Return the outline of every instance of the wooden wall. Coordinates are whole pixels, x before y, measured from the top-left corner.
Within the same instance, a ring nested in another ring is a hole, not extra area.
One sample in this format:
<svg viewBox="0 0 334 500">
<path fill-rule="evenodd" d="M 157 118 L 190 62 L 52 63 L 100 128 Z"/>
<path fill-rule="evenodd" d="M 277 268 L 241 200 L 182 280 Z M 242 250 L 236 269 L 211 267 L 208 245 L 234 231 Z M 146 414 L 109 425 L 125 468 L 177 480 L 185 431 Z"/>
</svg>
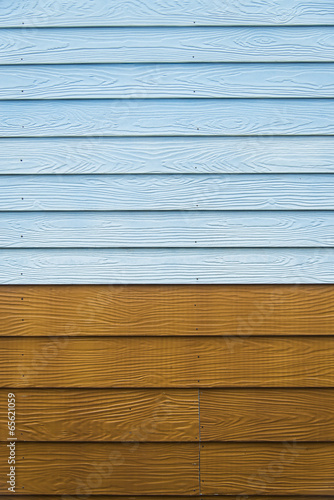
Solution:
<svg viewBox="0 0 334 500">
<path fill-rule="evenodd" d="M 49 286 L 2 286 L 0 290 L 0 320 L 3 327 L 0 339 L 0 478 L 0 493 L 5 496 L 6 488 L 3 479 L 7 471 L 7 393 L 15 392 L 17 408 L 17 495 L 24 494 L 26 500 L 93 497 L 97 500 L 118 500 L 117 494 L 126 500 L 172 497 L 211 499 L 209 495 L 218 495 L 220 500 L 231 494 L 240 498 L 293 500 L 334 497 L 334 425 L 332 416 L 334 408 L 334 293 L 331 285 L 223 285 Z"/>
<path fill-rule="evenodd" d="M 56 500 L 91 498 L 98 500 L 229 500 L 325 500 L 334 499 L 334 388 L 334 243 L 333 230 L 334 100 L 334 5 L 332 0 L 128 0 L 2 1 L 0 8 L 0 326 L 0 494 L 8 500 L 6 484 L 8 444 L 6 409 L 8 392 L 15 392 L 17 403 L 17 500 Z"/>
<path fill-rule="evenodd" d="M 0 169 L 2 188 L 0 199 L 0 284 L 195 284 L 332 283 L 334 279 L 333 221 L 334 103 L 334 12 L 332 0 L 224 0 L 131 0 L 14 1 L 2 1 L 0 27 L 1 86 L 0 91 Z"/>
</svg>

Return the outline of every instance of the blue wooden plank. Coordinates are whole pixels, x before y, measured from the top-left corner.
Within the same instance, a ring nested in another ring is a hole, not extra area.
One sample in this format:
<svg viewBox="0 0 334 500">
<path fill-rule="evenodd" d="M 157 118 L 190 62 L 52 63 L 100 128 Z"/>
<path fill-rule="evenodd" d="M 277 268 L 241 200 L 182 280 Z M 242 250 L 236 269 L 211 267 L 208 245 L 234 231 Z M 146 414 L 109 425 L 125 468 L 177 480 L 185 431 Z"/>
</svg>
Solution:
<svg viewBox="0 0 334 500">
<path fill-rule="evenodd" d="M 334 62 L 334 26 L 302 27 L 244 27 L 208 28 L 204 27 L 188 28 L 71 28 L 19 29 L 0 29 L 0 64 L 95 63 L 121 63 L 206 62 Z"/>
<path fill-rule="evenodd" d="M 4 0 L 0 25 L 0 63 L 2 67 L 0 98 L 0 174 L 54 174 L 50 175 L 1 175 L 0 212 L 0 283 L 259 283 L 334 283 L 333 218 L 333 211 L 334 151 L 334 107 L 334 65 L 334 25 L 333 1 L 279 0 L 274 5 L 270 0 L 221 2 L 217 0 L 193 0 L 189 3 L 140 0 L 111 2 L 75 0 L 62 9 L 56 1 L 27 0 L 21 3 Z M 132 175 L 137 174 L 187 173 L 195 175 Z"/>
<path fill-rule="evenodd" d="M 277 210 L 334 210 L 334 174 L 278 174 L 274 175 L 258 174 L 223 175 L 202 175 L 87 175 L 1 176 L 2 190 L 0 201 L 0 211 L 61 211 L 152 210 Z"/>
<path fill-rule="evenodd" d="M 0 138 L 0 174 L 78 174 L 181 173 L 236 173 L 334 173 L 334 138 L 328 136 L 300 137 L 172 137 L 139 138 L 131 137 L 115 138 L 101 137 L 79 138 Z"/>
<path fill-rule="evenodd" d="M 28 212 L 0 213 L 0 247 L 5 248 L 120 248 L 131 247 L 141 248 L 186 247 L 191 248 L 202 247 L 321 247 L 334 247 L 334 212 L 305 212 L 292 211 L 239 212 L 142 212 L 131 212 Z"/>
<path fill-rule="evenodd" d="M 223 26 L 234 25 L 274 25 L 287 24 L 291 25 L 334 24 L 334 8 L 332 0 L 275 0 L 241 0 L 193 0 L 185 2 L 175 0 L 162 2 L 158 0 L 134 0 L 130 3 L 126 0 L 114 0 L 110 3 L 103 0 L 73 0 L 69 2 L 60 2 L 56 0 L 28 0 L 14 2 L 10 0 L 3 0 L 0 23 L 2 27 L 11 26 L 15 27 L 30 26 L 129 26 L 148 26 L 161 25 L 170 26 L 219 25 Z"/>
<path fill-rule="evenodd" d="M 305 249 L 245 249 L 238 249 L 65 249 L 8 249 L 0 250 L 0 284 L 141 284 L 145 283 L 160 284 L 198 284 L 202 283 L 213 284 L 269 284 L 334 283 L 334 249 Z"/>
<path fill-rule="evenodd" d="M 63 99 L 104 98 L 214 98 L 239 97 L 247 98 L 258 97 L 269 97 L 273 98 L 286 97 L 329 98 L 334 97 L 334 64 L 322 63 L 289 63 L 271 64 L 242 63 L 200 64 L 117 64 L 102 65 L 98 64 L 48 65 L 2 66 L 1 71 L 0 99 L 6 100 L 15 99 Z"/>
<path fill-rule="evenodd" d="M 334 99 L 200 99 L 196 100 L 186 99 L 124 99 L 122 100 L 101 100 L 1 101 L 0 106 L 0 135 L 4 137 L 83 136 L 244 136 L 269 135 L 334 135 Z"/>
</svg>

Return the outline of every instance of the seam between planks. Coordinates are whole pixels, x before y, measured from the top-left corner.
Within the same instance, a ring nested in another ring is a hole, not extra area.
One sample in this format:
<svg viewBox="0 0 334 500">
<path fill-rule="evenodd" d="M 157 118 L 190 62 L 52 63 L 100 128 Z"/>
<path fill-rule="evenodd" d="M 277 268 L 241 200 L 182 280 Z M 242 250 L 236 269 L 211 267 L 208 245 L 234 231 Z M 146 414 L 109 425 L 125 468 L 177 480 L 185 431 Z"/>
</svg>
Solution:
<svg viewBox="0 0 334 500">
<path fill-rule="evenodd" d="M 203 494 L 201 492 L 201 423 L 200 404 L 200 388 L 198 388 L 198 413 L 199 433 L 199 441 L 198 464 L 199 474 L 198 472 L 199 489 L 198 487 L 199 495 Z"/>
</svg>

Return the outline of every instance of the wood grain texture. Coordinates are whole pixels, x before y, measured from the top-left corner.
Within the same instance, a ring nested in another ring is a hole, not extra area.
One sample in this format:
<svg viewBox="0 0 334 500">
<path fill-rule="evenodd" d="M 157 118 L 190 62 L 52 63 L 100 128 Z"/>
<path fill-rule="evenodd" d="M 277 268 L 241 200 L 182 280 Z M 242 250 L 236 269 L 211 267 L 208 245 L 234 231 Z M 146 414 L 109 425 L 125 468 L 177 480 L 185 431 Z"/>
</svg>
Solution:
<svg viewBox="0 0 334 500">
<path fill-rule="evenodd" d="M 236 390 L 200 390 L 201 441 L 321 441 L 325 442 L 334 441 L 334 424 L 332 416 L 334 405 L 334 389 L 246 389 Z"/>
<path fill-rule="evenodd" d="M 177 442 L 190 441 L 195 442 L 199 439 L 198 390 L 154 390 L 61 390 L 53 389 L 48 391 L 40 390 L 15 390 L 16 406 L 16 418 L 18 422 L 17 437 L 19 441 L 96 441 L 109 442 L 113 441 L 158 442 Z M 0 440 L 6 441 L 8 436 L 7 423 L 7 398 L 8 390 L 0 390 Z"/>
<path fill-rule="evenodd" d="M 333 357 L 334 353 L 334 338 L 318 337 L 274 337 L 209 337 L 187 338 L 169 337 L 163 338 L 149 337 L 70 338 L 54 337 L 36 338 L 1 338 L 0 340 L 0 351 L 3 361 L 0 371 L 0 386 L 15 388 L 135 388 L 164 387 L 168 388 L 209 387 L 333 387 L 334 381 Z"/>
<path fill-rule="evenodd" d="M 67 5 L 53 0 L 47 3 L 47 8 L 43 1 L 29 0 L 22 3 L 13 3 L 6 0 L 3 5 L 0 27 L 73 26 L 173 26 L 218 25 L 224 26 L 233 25 L 309 25 L 334 24 L 334 18 L 333 3 L 329 0 L 322 0 L 321 3 L 315 1 L 301 0 L 279 1 L 274 4 L 269 0 L 262 0 L 255 3 L 251 0 L 244 1 L 234 0 L 222 4 L 219 0 L 194 0 L 184 3 L 177 0 L 163 3 L 156 0 L 132 0 L 130 4 L 124 0 L 116 0 L 109 4 L 99 0 L 87 3 L 82 0 L 76 0 Z"/>
<path fill-rule="evenodd" d="M 333 495 L 334 489 L 333 476 L 332 472 L 334 463 L 334 443 L 297 443 L 288 441 L 283 443 L 269 443 L 265 444 L 249 443 L 201 443 L 201 494 L 235 494 L 316 495 Z"/>
<path fill-rule="evenodd" d="M 156 496 L 152 495 L 148 496 L 126 496 L 122 495 L 121 497 L 113 495 L 94 495 L 93 500 L 202 500 L 231 500 L 231 496 L 218 495 L 210 496 L 206 495 L 186 497 L 188 496 Z M 286 495 L 283 496 L 277 495 L 264 496 L 248 495 L 249 500 L 333 500 L 332 496 L 319 495 L 315 496 L 309 495 L 302 497 L 300 495 L 296 496 Z M 38 495 L 38 500 L 73 500 L 73 496 L 64 494 L 60 496 L 56 495 L 46 495 L 48 496 Z M 24 495 L 19 495 L 15 494 L 15 500 L 36 500 L 36 496 Z M 1 495 L 2 500 L 11 500 L 14 496 Z"/>
<path fill-rule="evenodd" d="M 198 363 L 192 339 L 179 342 L 172 337 L 160 338 L 106 338 L 102 340 L 95 337 L 83 339 L 53 337 L 49 338 L 12 339 L 0 340 L 0 352 L 3 356 L 7 374 L 0 374 L 0 386 L 5 387 L 43 387 L 47 388 L 58 387 L 133 387 L 184 387 L 195 386 L 195 382 L 198 378 L 196 371 Z"/>
<path fill-rule="evenodd" d="M 334 280 L 334 250 L 330 248 L 280 248 L 250 249 L 246 248 L 234 249 L 200 249 L 164 249 L 160 248 L 150 249 L 4 249 L 0 250 L 0 284 L 28 284 L 32 285 L 45 284 L 122 284 L 269 284 L 332 284 Z"/>
<path fill-rule="evenodd" d="M 305 337 L 252 337 L 217 337 L 205 338 L 191 339 L 199 357 L 199 387 L 333 387 L 334 378 L 333 361 L 334 338 L 316 337 L 309 338 Z"/>
<path fill-rule="evenodd" d="M 66 391 L 54 390 L 50 392 L 27 390 L 15 391 L 18 408 L 17 415 L 20 421 L 19 440 L 28 441 L 192 441 L 198 440 L 197 392 L 190 392 L 184 389 L 180 391 L 112 391 Z M 201 391 L 201 437 L 203 441 L 276 441 L 281 440 L 334 441 L 333 423 L 331 419 L 331 409 L 333 405 L 333 391 L 320 389 L 290 390 L 248 390 Z M 5 415 L 5 407 L 7 392 L 2 390 L 0 407 Z M 5 421 L 3 423 L 1 438 L 4 442 L 7 438 Z M 86 421 L 81 421 L 84 412 Z"/>
<path fill-rule="evenodd" d="M 115 248 L 174 247 L 178 248 L 261 247 L 332 247 L 334 243 L 334 226 L 333 213 L 321 211 L 307 212 L 294 211 L 290 212 L 283 211 L 235 212 L 228 211 L 212 212 L 146 212 L 137 211 L 133 212 L 24 212 L 0 212 L 0 239 L 2 248 Z"/>
<path fill-rule="evenodd" d="M 5 137 L 63 137 L 84 136 L 89 137 L 106 136 L 230 136 L 285 135 L 289 136 L 308 135 L 334 135 L 334 99 L 328 99 L 191 99 L 126 99 L 116 100 L 92 99 L 90 100 L 0 101 L 0 136 Z"/>
<path fill-rule="evenodd" d="M 273 98 L 286 97 L 329 98 L 334 97 L 334 66 L 326 64 L 283 63 L 279 64 L 193 64 L 133 64 L 95 65 L 88 64 L 80 65 L 30 65 L 20 67 L 6 66 L 1 67 L 1 83 L 0 100 L 20 99 L 68 99 L 91 98 L 184 98 L 269 97 Z"/>
<path fill-rule="evenodd" d="M 43 176 L 35 175 L 27 176 L 21 175 L 1 176 L 2 192 L 0 198 L 0 210 L 5 212 L 18 211 L 93 211 L 160 210 L 164 211 L 177 210 L 238 210 L 334 210 L 334 176 L 330 174 L 278 174 L 274 175 L 258 174 L 223 175 L 219 174 L 177 175 L 116 175 L 112 176 L 104 175 L 49 175 Z M 186 212 L 183 217 L 189 217 Z"/>
<path fill-rule="evenodd" d="M 210 496 L 206 495 L 186 497 L 187 496 L 145 496 L 128 496 L 94 495 L 93 500 L 218 500 L 231 500 L 231 496 L 226 496 L 218 495 Z M 304 497 L 287 495 L 281 496 L 276 495 L 264 496 L 259 496 L 251 495 L 248 500 L 333 500 L 332 496 L 310 496 Z M 64 495 L 60 496 L 52 495 L 43 496 L 39 495 L 37 500 L 74 500 L 70 495 Z M 19 495 L 15 494 L 15 500 L 36 500 L 36 496 L 24 495 Z M 2 500 L 12 500 L 13 496 L 1 495 Z"/>
<path fill-rule="evenodd" d="M 319 136 L 307 137 L 290 137 L 199 137 L 111 138 L 105 137 L 73 138 L 0 138 L 0 166 L 2 174 L 92 174 L 171 173 L 281 173 L 332 173 L 334 161 L 334 137 Z"/>
<path fill-rule="evenodd" d="M 161 27 L 141 28 L 128 27 L 120 28 L 60 28 L 23 30 L 15 29 L 0 29 L 0 64 L 20 64 L 119 63 L 131 63 L 202 62 L 206 63 L 223 62 L 332 62 L 334 55 L 334 26 L 314 26 L 312 27 L 220 27 L 165 28 Z"/>
<path fill-rule="evenodd" d="M 1 336 L 96 336 L 233 336 L 261 336 L 334 335 L 334 287 L 330 285 L 297 285 L 175 285 L 152 286 L 148 285 L 54 286 L 45 285 L 39 286 L 0 286 L 0 320 L 2 328 Z"/>
<path fill-rule="evenodd" d="M 17 460 L 16 465 L 18 471 L 16 492 L 33 495 L 59 494 L 78 495 L 104 494 L 121 495 L 157 495 L 161 494 L 178 495 L 190 495 L 199 493 L 198 482 L 198 455 L 199 447 L 197 443 L 75 443 L 16 443 Z M 0 470 L 2 478 L 7 472 L 7 465 L 4 459 L 7 455 L 6 442 L 0 446 L 1 465 Z M 1 484 L 0 493 L 6 493 L 6 486 Z"/>
</svg>

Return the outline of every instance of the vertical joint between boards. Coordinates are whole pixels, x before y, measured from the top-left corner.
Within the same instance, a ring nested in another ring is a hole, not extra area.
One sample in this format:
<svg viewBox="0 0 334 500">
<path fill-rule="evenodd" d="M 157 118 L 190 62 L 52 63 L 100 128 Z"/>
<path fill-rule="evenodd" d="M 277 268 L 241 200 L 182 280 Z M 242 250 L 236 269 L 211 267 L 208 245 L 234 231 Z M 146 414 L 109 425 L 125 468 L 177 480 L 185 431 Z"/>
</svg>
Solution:
<svg viewBox="0 0 334 500">
<path fill-rule="evenodd" d="M 200 388 L 198 388 L 198 433 L 199 441 L 198 446 L 199 444 L 198 453 L 198 471 L 199 491 L 199 495 L 201 495 L 201 459 L 200 455 L 201 451 L 201 423 L 200 404 Z"/>
</svg>

